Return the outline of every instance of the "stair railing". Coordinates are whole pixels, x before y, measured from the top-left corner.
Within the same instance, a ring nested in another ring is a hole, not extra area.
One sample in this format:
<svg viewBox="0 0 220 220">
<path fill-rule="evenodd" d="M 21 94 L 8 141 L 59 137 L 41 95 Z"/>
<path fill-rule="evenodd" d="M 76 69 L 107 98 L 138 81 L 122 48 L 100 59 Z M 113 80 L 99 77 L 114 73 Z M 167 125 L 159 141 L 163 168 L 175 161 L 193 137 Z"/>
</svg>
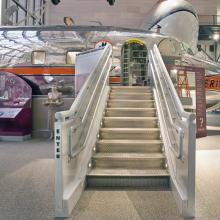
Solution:
<svg viewBox="0 0 220 220">
<path fill-rule="evenodd" d="M 93 70 L 88 77 L 72 105 L 68 111 L 56 112 L 55 135 L 55 207 L 56 217 L 68 217 L 79 198 L 84 188 L 85 179 L 87 171 L 91 165 L 90 161 L 97 138 L 103 114 L 108 96 L 109 90 L 108 82 L 109 74 L 112 65 L 112 61 L 111 57 L 112 53 L 112 49 L 110 46 L 106 46 L 103 50 L 102 54 Z"/>
<path fill-rule="evenodd" d="M 185 112 L 164 63 L 160 53 L 156 45 L 155 44 L 150 53 L 149 65 L 150 75 L 150 79 L 152 83 L 156 106 L 161 130 L 161 134 L 164 144 L 165 152 L 171 177 L 171 185 L 176 199 L 182 215 L 185 217 L 192 217 L 195 213 L 195 114 L 191 113 Z"/>
</svg>

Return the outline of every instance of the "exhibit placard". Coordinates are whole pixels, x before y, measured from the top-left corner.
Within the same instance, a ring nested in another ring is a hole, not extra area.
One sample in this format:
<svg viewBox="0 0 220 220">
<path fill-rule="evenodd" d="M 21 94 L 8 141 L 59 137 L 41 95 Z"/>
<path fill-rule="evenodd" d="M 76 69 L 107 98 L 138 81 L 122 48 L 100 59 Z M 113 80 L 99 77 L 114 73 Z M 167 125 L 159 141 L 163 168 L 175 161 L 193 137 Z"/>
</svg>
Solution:
<svg viewBox="0 0 220 220">
<path fill-rule="evenodd" d="M 172 81 L 174 80 L 176 84 L 178 84 L 177 79 L 178 79 L 177 75 L 179 71 L 183 71 L 187 74 L 186 75 L 188 82 L 188 88 L 190 91 L 195 97 L 191 97 L 193 101 L 194 99 L 195 101 L 194 110 L 196 114 L 196 137 L 204 137 L 207 135 L 206 124 L 206 92 L 205 94 L 206 89 L 205 84 L 206 79 L 205 74 L 205 70 L 202 68 L 187 66 L 166 65 L 171 77 Z M 186 90 L 186 88 L 183 89 Z M 174 85 L 177 87 L 175 84 Z"/>
<path fill-rule="evenodd" d="M 89 75 L 93 70 L 98 62 L 103 53 L 104 49 L 104 47 L 96 49 L 94 49 L 83 52 L 76 55 L 76 62 L 75 69 L 76 67 L 75 84 L 75 94 L 77 95 L 82 87 L 84 83 Z"/>
<path fill-rule="evenodd" d="M 22 108 L 0 108 L 0 118 L 5 118 L 9 119 L 10 118 L 14 118 L 21 112 Z"/>
</svg>

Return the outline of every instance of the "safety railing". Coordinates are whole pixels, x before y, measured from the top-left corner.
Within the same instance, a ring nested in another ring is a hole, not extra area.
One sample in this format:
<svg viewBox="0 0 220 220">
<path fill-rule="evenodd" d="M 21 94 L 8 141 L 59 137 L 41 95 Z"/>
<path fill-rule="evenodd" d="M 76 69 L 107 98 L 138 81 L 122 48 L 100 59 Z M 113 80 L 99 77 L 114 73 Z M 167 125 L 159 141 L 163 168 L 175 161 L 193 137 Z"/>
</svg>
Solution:
<svg viewBox="0 0 220 220">
<path fill-rule="evenodd" d="M 195 115 L 192 113 L 185 112 L 176 91 L 165 66 L 159 51 L 155 44 L 150 53 L 150 63 L 149 61 L 150 78 L 153 85 L 153 89 L 154 93 L 161 130 L 161 134 L 164 142 L 165 151 L 171 177 L 171 181 L 177 200 L 181 212 L 184 217 L 194 216 L 195 206 Z"/>
<path fill-rule="evenodd" d="M 105 55 L 101 56 L 94 70 L 86 81 L 76 98 L 73 104 L 70 109 L 70 110 L 56 113 L 56 117 L 57 121 L 68 121 L 72 120 L 72 125 L 69 130 L 69 157 L 74 157 L 77 153 L 81 151 L 83 147 L 83 143 L 78 142 L 80 139 L 82 142 L 86 139 L 81 137 L 81 132 L 86 133 L 85 123 L 88 117 L 91 107 L 94 103 L 95 97 L 99 91 L 99 97 L 102 93 L 104 88 L 103 86 L 107 82 L 108 78 L 108 74 L 110 66 L 108 58 L 110 57 L 109 51 L 110 51 L 109 46 L 105 51 Z"/>
<path fill-rule="evenodd" d="M 109 88 L 108 83 L 109 73 L 111 68 L 112 62 L 111 56 L 112 50 L 110 46 L 106 46 L 95 67 L 88 77 L 80 91 L 74 102 L 69 110 L 56 113 L 55 134 L 55 192 L 56 204 L 55 209 L 56 213 L 56 217 L 68 217 L 79 198 L 84 186 L 85 179 L 92 154 L 92 150 L 95 145 L 97 138 L 103 113 L 108 95 Z"/>
</svg>

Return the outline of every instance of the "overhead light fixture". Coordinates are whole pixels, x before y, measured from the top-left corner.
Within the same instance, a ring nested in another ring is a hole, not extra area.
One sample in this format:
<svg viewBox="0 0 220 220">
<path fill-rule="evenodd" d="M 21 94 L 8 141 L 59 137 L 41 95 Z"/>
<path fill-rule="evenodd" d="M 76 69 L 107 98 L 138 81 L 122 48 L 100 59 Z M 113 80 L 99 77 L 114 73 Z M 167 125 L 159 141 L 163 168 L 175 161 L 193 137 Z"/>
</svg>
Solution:
<svg viewBox="0 0 220 220">
<path fill-rule="evenodd" d="M 107 1 L 111 7 L 112 6 L 113 6 L 115 2 L 115 0 L 107 0 Z"/>
<path fill-rule="evenodd" d="M 218 41 L 220 37 L 220 35 L 218 33 L 214 33 L 216 34 L 212 34 L 214 35 L 212 36 L 215 41 Z"/>
<path fill-rule="evenodd" d="M 60 2 L 60 0 L 51 0 L 51 1 L 54 5 L 58 5 Z"/>
</svg>

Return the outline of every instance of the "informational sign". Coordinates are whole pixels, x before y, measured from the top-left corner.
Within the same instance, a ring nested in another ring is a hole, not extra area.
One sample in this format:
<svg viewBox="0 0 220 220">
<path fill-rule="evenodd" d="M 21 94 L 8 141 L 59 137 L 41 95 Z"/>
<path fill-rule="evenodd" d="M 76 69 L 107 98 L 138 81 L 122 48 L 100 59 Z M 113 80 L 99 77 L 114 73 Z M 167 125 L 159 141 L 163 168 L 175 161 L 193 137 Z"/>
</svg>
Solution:
<svg viewBox="0 0 220 220">
<path fill-rule="evenodd" d="M 196 137 L 204 137 L 207 135 L 206 124 L 206 102 L 205 83 L 205 73 L 204 69 L 200 68 L 196 68 L 195 71 L 196 92 L 196 129 L 197 127 Z"/>
<path fill-rule="evenodd" d="M 169 72 L 170 72 L 171 74 L 172 70 L 177 70 L 174 72 L 183 71 L 187 72 L 188 77 L 189 81 L 194 81 L 195 93 L 196 107 L 195 112 L 196 110 L 196 137 L 204 137 L 207 135 L 206 124 L 206 103 L 205 84 L 205 71 L 203 68 L 199 68 L 187 66 L 166 65 Z M 193 83 L 189 82 L 189 85 L 192 86 L 191 84 Z"/>
<path fill-rule="evenodd" d="M 76 67 L 75 84 L 75 94 L 77 95 L 90 73 L 92 72 L 96 65 L 103 53 L 104 49 L 104 47 L 96 49 L 94 49 L 80 53 L 76 55 L 76 62 L 75 69 Z"/>
<path fill-rule="evenodd" d="M 100 40 L 102 41 L 98 41 L 95 45 L 96 50 L 97 48 L 106 47 L 104 46 L 108 45 L 112 46 L 112 43 L 110 41 L 106 40 Z"/>
<path fill-rule="evenodd" d="M 14 118 L 21 112 L 22 108 L 0 108 L 0 118 L 8 118 L 6 119 L 10 118 Z"/>
<path fill-rule="evenodd" d="M 220 75 L 217 75 L 213 76 L 206 76 L 205 80 L 205 84 L 206 90 L 209 90 L 220 91 Z"/>
<path fill-rule="evenodd" d="M 23 106 L 25 105 L 25 101 L 27 101 L 30 99 L 31 99 L 32 94 L 32 90 L 30 86 L 21 78 L 11 73 L 4 72 L 0 72 L 0 108 L 5 107 L 18 107 Z"/>
</svg>

